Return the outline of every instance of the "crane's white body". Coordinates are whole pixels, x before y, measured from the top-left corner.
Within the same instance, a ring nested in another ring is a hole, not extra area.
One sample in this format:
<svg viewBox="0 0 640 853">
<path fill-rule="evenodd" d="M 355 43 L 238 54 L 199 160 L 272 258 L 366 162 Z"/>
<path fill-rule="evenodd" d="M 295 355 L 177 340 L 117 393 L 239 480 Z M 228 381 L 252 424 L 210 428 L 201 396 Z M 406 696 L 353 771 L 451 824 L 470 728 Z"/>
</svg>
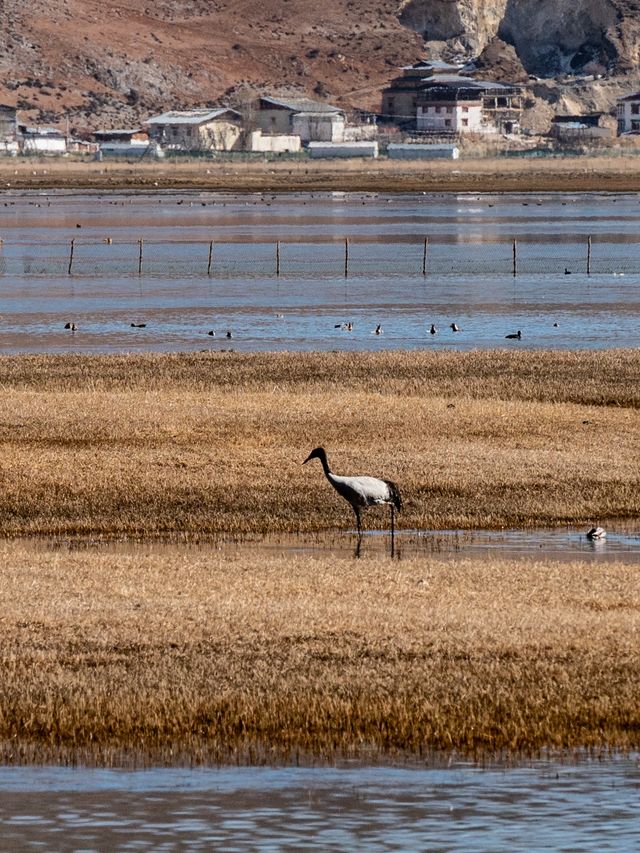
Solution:
<svg viewBox="0 0 640 853">
<path fill-rule="evenodd" d="M 334 474 L 329 467 L 325 450 L 320 447 L 313 450 L 303 464 L 314 458 L 320 459 L 325 474 L 330 483 L 341 496 L 350 503 L 356 516 L 358 535 L 361 531 L 360 514 L 361 509 L 375 504 L 388 504 L 391 508 L 391 525 L 392 537 L 394 532 L 394 509 L 401 510 L 402 502 L 398 489 L 394 482 L 369 476 L 342 476 Z"/>
<path fill-rule="evenodd" d="M 353 505 L 364 507 L 376 504 L 392 503 L 393 499 L 389 484 L 384 480 L 369 476 L 340 476 L 328 471 L 327 478 L 334 487 L 336 491 Z"/>
</svg>

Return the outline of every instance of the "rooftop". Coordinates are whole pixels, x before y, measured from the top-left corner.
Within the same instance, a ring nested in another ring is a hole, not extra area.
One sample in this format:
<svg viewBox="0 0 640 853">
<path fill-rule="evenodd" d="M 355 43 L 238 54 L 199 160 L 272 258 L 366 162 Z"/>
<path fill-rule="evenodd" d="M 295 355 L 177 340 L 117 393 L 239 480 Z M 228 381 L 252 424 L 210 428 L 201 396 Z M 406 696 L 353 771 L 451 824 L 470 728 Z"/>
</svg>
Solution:
<svg viewBox="0 0 640 853">
<path fill-rule="evenodd" d="M 331 104 L 316 101 L 306 98 L 276 98 L 263 96 L 259 98 L 261 101 L 296 112 L 307 113 L 331 113 L 344 112 L 341 108 Z"/>
<path fill-rule="evenodd" d="M 228 108 L 219 108 L 213 109 L 207 108 L 182 111 L 172 110 L 150 118 L 146 120 L 145 124 L 174 124 L 195 125 L 202 124 L 215 119 L 225 114 L 231 114 L 235 117 L 239 118 L 240 114 L 235 110 Z"/>
</svg>

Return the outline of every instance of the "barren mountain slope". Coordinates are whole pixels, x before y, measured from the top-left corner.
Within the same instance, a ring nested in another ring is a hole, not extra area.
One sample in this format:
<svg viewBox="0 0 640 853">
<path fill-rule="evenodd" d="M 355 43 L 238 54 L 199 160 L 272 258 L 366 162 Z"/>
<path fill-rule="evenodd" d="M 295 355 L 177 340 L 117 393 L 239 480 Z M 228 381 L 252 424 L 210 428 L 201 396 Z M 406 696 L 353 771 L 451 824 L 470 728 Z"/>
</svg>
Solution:
<svg viewBox="0 0 640 853">
<path fill-rule="evenodd" d="M 321 4 L 313 0 L 264 0 L 260 4 L 243 0 L 71 0 L 4 0 L 5 23 L 0 42 L 0 101 L 17 104 L 34 121 L 61 122 L 68 113 L 72 127 L 122 125 L 164 108 L 212 103 L 233 89 L 287 90 L 325 97 L 348 106 L 379 107 L 379 89 L 396 73 L 396 67 L 413 61 L 423 55 L 422 37 L 400 24 L 393 0 L 372 4 L 363 0 L 332 0 Z"/>
<path fill-rule="evenodd" d="M 344 106 L 379 110 L 381 90 L 401 67 L 423 56 L 465 60 L 481 55 L 482 75 L 527 81 L 531 75 L 548 79 L 542 82 L 529 81 L 530 106 L 544 105 L 547 118 L 554 112 L 614 108 L 616 97 L 640 85 L 640 0 L 368 0 L 261 0 L 98 0 L 0 0 L 3 25 L 0 35 L 0 101 L 18 105 L 23 121 L 63 125 L 68 118 L 72 130 L 129 125 L 166 108 L 227 102 L 241 105 L 257 92 L 296 93 L 328 99 Z"/>
</svg>

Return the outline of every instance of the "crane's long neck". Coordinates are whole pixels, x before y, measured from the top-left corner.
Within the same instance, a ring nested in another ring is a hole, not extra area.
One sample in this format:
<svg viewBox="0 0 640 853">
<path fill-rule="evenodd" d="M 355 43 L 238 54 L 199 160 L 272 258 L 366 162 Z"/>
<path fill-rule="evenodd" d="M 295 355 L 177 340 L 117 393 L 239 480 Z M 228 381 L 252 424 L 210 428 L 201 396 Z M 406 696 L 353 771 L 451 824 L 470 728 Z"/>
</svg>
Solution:
<svg viewBox="0 0 640 853">
<path fill-rule="evenodd" d="M 324 453 L 319 454 L 318 457 L 322 465 L 325 474 L 327 479 L 331 480 L 331 473 L 327 460 L 326 453 L 322 452 Z"/>
</svg>

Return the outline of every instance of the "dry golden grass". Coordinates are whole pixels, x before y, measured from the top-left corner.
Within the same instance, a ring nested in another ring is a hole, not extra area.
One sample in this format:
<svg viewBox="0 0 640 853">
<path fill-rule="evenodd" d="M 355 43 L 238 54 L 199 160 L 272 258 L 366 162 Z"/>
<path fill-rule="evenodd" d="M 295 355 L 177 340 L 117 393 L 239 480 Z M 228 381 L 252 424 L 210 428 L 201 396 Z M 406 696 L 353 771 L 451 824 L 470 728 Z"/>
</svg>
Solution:
<svg viewBox="0 0 640 853">
<path fill-rule="evenodd" d="M 210 535 L 282 533 L 353 527 L 352 510 L 330 488 L 317 464 L 300 465 L 314 445 L 323 444 L 337 473 L 370 473 L 397 481 L 406 504 L 399 521 L 404 528 L 528 526 L 640 516 L 640 352 L 632 351 L 564 353 L 495 351 L 464 353 L 399 352 L 375 354 L 257 354 L 211 353 L 109 357 L 61 356 L 0 358 L 0 529 L 5 536 L 32 534 L 157 536 L 175 533 Z M 386 526 L 387 514 L 373 508 L 365 513 L 366 526 Z"/>
<path fill-rule="evenodd" d="M 640 568 L 635 566 L 468 559 L 367 557 L 274 555 L 266 551 L 168 550 L 141 548 L 131 554 L 35 549 L 31 544 L 0 542 L 0 736 L 3 760 L 168 761 L 258 761 L 307 756 L 426 754 L 431 750 L 452 748 L 471 752 L 583 746 L 633 748 L 640 746 L 640 644 Z"/>
<path fill-rule="evenodd" d="M 14 189 L 76 188 L 81 189 L 149 189 L 153 191 L 166 188 L 240 192 L 247 191 L 383 191 L 483 192 L 608 191 L 628 192 L 640 190 L 640 158 L 633 156 L 593 156 L 525 160 L 502 157 L 492 157 L 454 161 L 414 161 L 410 162 L 382 160 L 324 161 L 292 160 L 265 162 L 261 160 L 185 161 L 170 160 L 150 163 L 103 162 L 30 158 L 23 160 L 0 163 L 0 181 Z"/>
</svg>

